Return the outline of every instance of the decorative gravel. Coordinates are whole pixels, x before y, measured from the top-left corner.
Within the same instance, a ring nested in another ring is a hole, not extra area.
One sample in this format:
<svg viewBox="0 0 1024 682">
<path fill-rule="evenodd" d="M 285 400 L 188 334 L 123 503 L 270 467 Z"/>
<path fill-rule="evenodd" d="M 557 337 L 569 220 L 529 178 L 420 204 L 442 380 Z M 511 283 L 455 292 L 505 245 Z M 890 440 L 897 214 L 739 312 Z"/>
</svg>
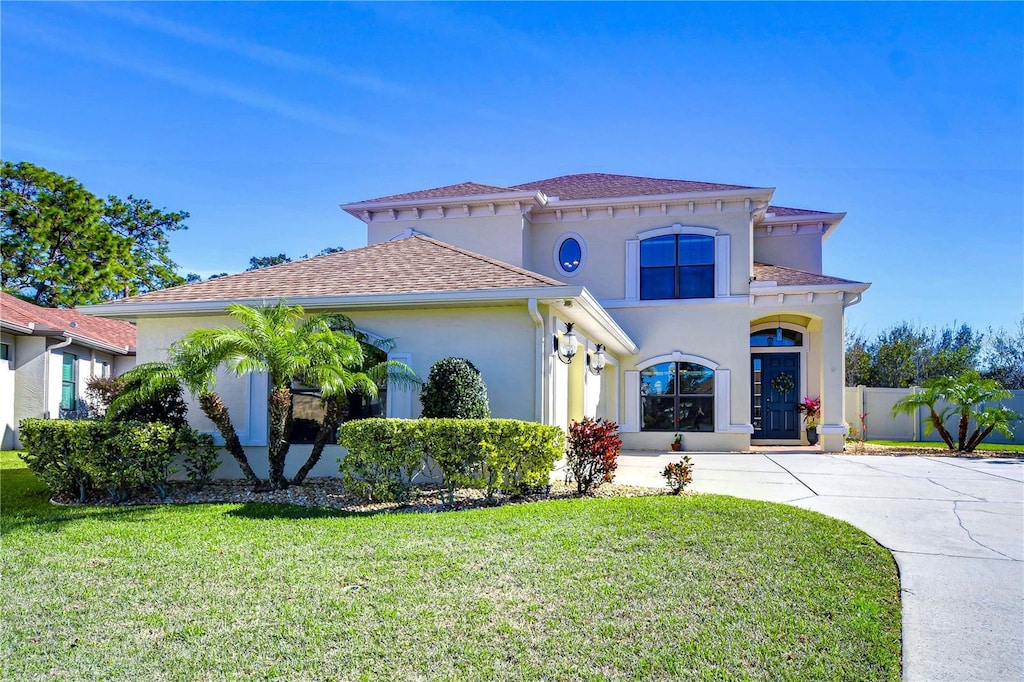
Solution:
<svg viewBox="0 0 1024 682">
<path fill-rule="evenodd" d="M 484 490 L 466 488 L 456 489 L 454 506 L 450 507 L 443 503 L 437 485 L 422 485 L 414 487 L 411 501 L 407 504 L 392 502 L 370 502 L 346 492 L 337 478 L 309 478 L 301 485 L 275 491 L 254 491 L 252 486 L 241 481 L 217 480 L 198 490 L 192 483 L 171 481 L 165 501 L 149 491 L 137 491 L 131 500 L 123 505 L 195 504 L 200 503 L 276 503 L 310 507 L 322 507 L 351 512 L 372 513 L 427 513 L 578 497 L 574 484 L 554 483 L 548 493 L 513 496 L 497 494 L 493 502 L 486 501 Z M 670 490 L 611 484 L 603 484 L 590 496 L 600 498 L 668 495 Z M 113 506 L 112 502 L 106 496 L 95 496 L 84 504 L 92 506 Z M 51 500 L 54 504 L 70 506 L 80 505 L 77 499 L 57 496 Z"/>
</svg>

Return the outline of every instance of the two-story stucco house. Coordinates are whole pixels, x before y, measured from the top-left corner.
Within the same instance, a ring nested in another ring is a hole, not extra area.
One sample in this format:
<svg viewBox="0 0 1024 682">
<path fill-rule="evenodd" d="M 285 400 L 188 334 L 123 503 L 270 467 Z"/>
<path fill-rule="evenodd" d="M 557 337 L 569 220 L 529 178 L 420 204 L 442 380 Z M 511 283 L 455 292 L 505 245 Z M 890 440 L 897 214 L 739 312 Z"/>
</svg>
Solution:
<svg viewBox="0 0 1024 682">
<path fill-rule="evenodd" d="M 679 432 L 687 450 L 744 451 L 753 443 L 799 444 L 806 441 L 795 407 L 801 397 L 822 397 L 821 446 L 827 452 L 843 448 L 844 309 L 858 302 L 868 284 L 822 274 L 822 247 L 845 214 L 771 206 L 774 189 L 604 174 L 561 176 L 509 187 L 466 183 L 346 204 L 341 208 L 366 223 L 369 246 L 90 307 L 92 313 L 136 321 L 140 362 L 159 359 L 168 345 L 193 328 L 225 324 L 224 307 L 231 300 L 254 304 L 285 298 L 312 311 L 343 311 L 368 333 L 395 340 L 391 357 L 405 361 L 424 377 L 432 363 L 445 356 L 467 357 L 483 372 L 494 415 L 562 425 L 585 416 L 603 416 L 620 422 L 625 448 L 664 450 Z M 255 375 L 245 380 L 224 377 L 218 385 L 250 446 L 266 443 L 266 381 Z M 384 402 L 363 412 L 416 417 L 420 406 L 413 391 L 390 390 Z M 311 407 L 296 403 L 296 414 Z"/>
</svg>

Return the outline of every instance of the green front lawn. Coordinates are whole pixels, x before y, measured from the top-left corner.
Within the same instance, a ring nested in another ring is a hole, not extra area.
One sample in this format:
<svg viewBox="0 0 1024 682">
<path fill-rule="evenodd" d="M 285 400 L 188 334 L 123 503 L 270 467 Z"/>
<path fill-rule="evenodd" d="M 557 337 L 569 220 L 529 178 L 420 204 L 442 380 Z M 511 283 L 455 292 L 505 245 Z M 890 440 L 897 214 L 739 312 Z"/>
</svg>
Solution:
<svg viewBox="0 0 1024 682">
<path fill-rule="evenodd" d="M 59 508 L 48 505 L 43 488 L 12 453 L 4 453 L 0 475 L 3 541 L 0 605 L 3 679 L 118 680 L 275 679 L 286 680 L 412 679 L 731 679 L 899 680 L 900 616 L 898 576 L 891 554 L 846 523 L 796 508 L 715 496 L 626 498 L 558 501 L 452 513 L 361 516 L 281 505 L 231 504 L 121 508 Z"/>
<path fill-rule="evenodd" d="M 909 441 L 885 440 L 865 440 L 865 442 L 870 444 L 894 447 L 904 447 L 948 449 L 944 443 L 940 441 L 931 442 Z M 977 446 L 976 451 L 1009 452 L 1024 452 L 1024 445 L 1016 444 L 1003 444 L 987 443 L 983 442 Z"/>
</svg>

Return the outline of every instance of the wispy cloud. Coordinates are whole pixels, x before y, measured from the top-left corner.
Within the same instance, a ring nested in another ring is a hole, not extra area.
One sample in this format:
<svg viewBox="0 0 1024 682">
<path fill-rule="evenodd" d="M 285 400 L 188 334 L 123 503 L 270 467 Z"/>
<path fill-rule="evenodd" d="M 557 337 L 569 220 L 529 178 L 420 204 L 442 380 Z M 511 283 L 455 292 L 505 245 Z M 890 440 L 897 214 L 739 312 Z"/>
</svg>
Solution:
<svg viewBox="0 0 1024 682">
<path fill-rule="evenodd" d="M 42 46 L 64 54 L 105 64 L 169 83 L 190 91 L 221 98 L 258 110 L 265 111 L 302 124 L 311 125 L 333 132 L 349 135 L 357 134 L 378 138 L 383 137 L 369 130 L 354 118 L 325 111 L 303 103 L 289 100 L 224 79 L 166 64 L 145 60 L 116 51 L 96 41 L 84 46 L 71 35 L 52 26 L 34 27 L 26 23 L 18 26 L 24 34 L 30 34 L 35 45 Z"/>
<path fill-rule="evenodd" d="M 115 3 L 101 4 L 73 5 L 80 9 L 87 9 L 121 21 L 194 44 L 235 54 L 270 67 L 324 77 L 344 85 L 355 87 L 378 94 L 407 95 L 412 93 L 408 88 L 375 76 L 341 68 L 337 64 L 318 58 L 298 54 L 274 47 L 217 33 L 150 13 L 138 8 Z"/>
</svg>

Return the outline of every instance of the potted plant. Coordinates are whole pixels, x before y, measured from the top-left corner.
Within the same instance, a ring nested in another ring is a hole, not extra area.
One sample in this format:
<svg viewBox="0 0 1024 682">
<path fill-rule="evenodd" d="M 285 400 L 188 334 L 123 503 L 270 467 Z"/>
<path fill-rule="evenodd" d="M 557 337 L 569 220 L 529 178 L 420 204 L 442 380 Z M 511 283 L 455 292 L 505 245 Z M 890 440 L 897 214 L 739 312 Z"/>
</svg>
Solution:
<svg viewBox="0 0 1024 682">
<path fill-rule="evenodd" d="M 816 429 L 820 419 L 821 405 L 820 397 L 816 398 L 805 397 L 797 406 L 797 411 L 803 415 L 804 421 L 806 428 L 807 440 L 810 445 L 816 445 L 818 441 L 818 435 Z"/>
<path fill-rule="evenodd" d="M 672 451 L 682 451 L 682 434 L 676 433 L 673 441 L 670 446 Z"/>
</svg>

